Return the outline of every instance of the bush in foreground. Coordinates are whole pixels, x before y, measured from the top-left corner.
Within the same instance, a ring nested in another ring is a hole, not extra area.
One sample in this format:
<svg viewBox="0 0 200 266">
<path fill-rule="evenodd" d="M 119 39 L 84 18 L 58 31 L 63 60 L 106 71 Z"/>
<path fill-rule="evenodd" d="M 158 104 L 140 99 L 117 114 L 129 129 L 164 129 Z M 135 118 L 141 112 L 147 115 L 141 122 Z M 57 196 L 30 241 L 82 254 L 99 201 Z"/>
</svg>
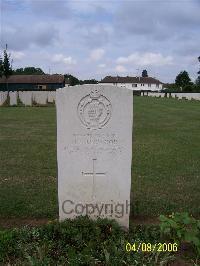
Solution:
<svg viewBox="0 0 200 266">
<path fill-rule="evenodd" d="M 27 227 L 19 229 L 8 230 L 0 231 L 0 264 L 7 265 L 144 265 L 168 265 L 167 263 L 174 259 L 174 252 L 161 252 L 150 250 L 142 251 L 138 243 L 150 243 L 154 244 L 160 242 L 160 232 L 158 226 L 131 226 L 129 233 L 125 232 L 113 221 L 107 219 L 92 221 L 86 217 L 80 217 L 72 221 L 67 219 L 64 223 L 53 222 L 44 226 L 31 228 Z M 128 242 L 137 249 L 130 251 L 127 247 Z"/>
</svg>

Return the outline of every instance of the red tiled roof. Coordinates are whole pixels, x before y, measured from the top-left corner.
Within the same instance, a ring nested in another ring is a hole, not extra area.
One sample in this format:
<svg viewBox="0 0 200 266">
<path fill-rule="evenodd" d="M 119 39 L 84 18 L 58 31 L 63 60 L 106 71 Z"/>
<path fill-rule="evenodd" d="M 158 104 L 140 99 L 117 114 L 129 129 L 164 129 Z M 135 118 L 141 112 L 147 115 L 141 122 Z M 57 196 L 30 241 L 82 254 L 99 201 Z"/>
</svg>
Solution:
<svg viewBox="0 0 200 266">
<path fill-rule="evenodd" d="M 47 74 L 43 75 L 13 75 L 8 78 L 7 82 L 10 83 L 15 83 L 24 84 L 28 83 L 35 84 L 41 84 L 58 83 L 64 83 L 64 76 L 62 75 L 56 74 L 50 75 Z M 6 83 L 6 79 L 5 77 L 1 77 L 0 79 L 0 83 Z"/>
<path fill-rule="evenodd" d="M 156 84 L 163 84 L 163 83 L 156 79 L 151 77 L 132 77 L 126 76 L 128 77 L 118 77 L 120 76 L 114 77 L 110 76 L 106 76 L 103 80 L 100 81 L 100 83 L 139 83 Z"/>
</svg>

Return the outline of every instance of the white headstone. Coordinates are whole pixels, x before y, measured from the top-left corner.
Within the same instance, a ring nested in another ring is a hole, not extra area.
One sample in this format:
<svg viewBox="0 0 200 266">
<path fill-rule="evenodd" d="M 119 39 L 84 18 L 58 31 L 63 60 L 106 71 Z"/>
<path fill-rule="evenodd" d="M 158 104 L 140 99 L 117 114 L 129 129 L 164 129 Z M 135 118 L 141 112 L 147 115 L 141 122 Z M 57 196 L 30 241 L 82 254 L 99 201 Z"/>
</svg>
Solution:
<svg viewBox="0 0 200 266">
<path fill-rule="evenodd" d="M 80 86 L 68 87 L 57 90 L 56 96 L 57 116 L 57 143 L 58 177 L 59 215 L 60 219 L 73 218 L 80 215 L 87 215 L 94 219 L 98 217 L 114 219 L 121 225 L 127 228 L 129 227 L 130 194 L 131 184 L 132 141 L 133 105 L 133 92 L 128 89 L 106 85 L 84 85 Z"/>
<path fill-rule="evenodd" d="M 56 96 L 56 91 L 49 91 L 48 94 L 48 102 L 51 103 L 55 102 Z"/>
<path fill-rule="evenodd" d="M 6 100 L 7 98 L 8 93 L 6 92 L 0 92 L 0 106 L 2 106 Z"/>
<path fill-rule="evenodd" d="M 193 93 L 191 96 L 191 98 L 196 100 L 200 100 L 200 93 Z"/>
<path fill-rule="evenodd" d="M 195 94 L 197 93 L 185 93 L 183 97 L 184 97 L 188 100 L 191 100 L 195 98 Z"/>
<path fill-rule="evenodd" d="M 26 106 L 31 106 L 32 104 L 32 91 L 19 91 L 19 98 L 22 103 Z"/>
<path fill-rule="evenodd" d="M 38 104 L 45 105 L 47 104 L 48 96 L 48 91 L 34 91 L 33 94 L 33 100 Z"/>
<path fill-rule="evenodd" d="M 10 106 L 17 105 L 17 102 L 18 92 L 14 91 L 16 92 L 11 92 L 10 90 L 9 94 L 10 100 Z"/>
</svg>

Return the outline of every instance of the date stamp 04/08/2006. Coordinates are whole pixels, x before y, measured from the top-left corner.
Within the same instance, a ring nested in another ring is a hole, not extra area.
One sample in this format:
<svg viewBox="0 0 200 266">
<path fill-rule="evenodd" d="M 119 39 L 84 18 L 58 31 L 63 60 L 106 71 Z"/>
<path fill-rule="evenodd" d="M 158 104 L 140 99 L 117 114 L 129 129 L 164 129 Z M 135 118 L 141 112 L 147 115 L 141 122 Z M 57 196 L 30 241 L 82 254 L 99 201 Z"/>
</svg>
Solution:
<svg viewBox="0 0 200 266">
<path fill-rule="evenodd" d="M 176 243 L 154 243 L 156 244 L 140 242 L 141 243 L 129 243 L 128 241 L 125 248 L 127 252 L 177 252 L 178 250 L 178 244 Z"/>
</svg>

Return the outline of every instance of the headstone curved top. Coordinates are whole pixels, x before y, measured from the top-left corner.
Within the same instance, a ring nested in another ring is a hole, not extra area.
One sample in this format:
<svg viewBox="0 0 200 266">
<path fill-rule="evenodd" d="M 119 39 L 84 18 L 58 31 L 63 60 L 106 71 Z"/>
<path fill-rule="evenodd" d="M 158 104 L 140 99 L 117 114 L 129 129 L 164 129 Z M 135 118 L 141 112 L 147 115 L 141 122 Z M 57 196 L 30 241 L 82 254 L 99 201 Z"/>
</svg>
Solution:
<svg viewBox="0 0 200 266">
<path fill-rule="evenodd" d="M 103 217 L 114 219 L 121 225 L 128 228 L 129 224 L 130 195 L 131 181 L 132 145 L 133 103 L 133 92 L 130 90 L 108 85 L 78 85 L 78 86 L 62 88 L 57 90 L 56 95 L 57 119 L 57 144 L 58 178 L 59 215 L 61 220 L 68 218 L 73 218 L 79 215 L 88 215 L 92 218 Z"/>
<path fill-rule="evenodd" d="M 10 102 L 10 106 L 17 105 L 17 101 L 18 93 L 17 91 L 11 91 L 9 92 Z"/>
<path fill-rule="evenodd" d="M 32 99 L 33 91 L 19 91 L 19 98 L 23 105 L 24 104 L 26 106 L 31 106 L 32 104 Z"/>
<path fill-rule="evenodd" d="M 8 95 L 8 92 L 4 91 L 6 92 L 2 91 L 4 92 L 0 92 L 0 106 L 4 104 L 7 99 Z"/>
</svg>

